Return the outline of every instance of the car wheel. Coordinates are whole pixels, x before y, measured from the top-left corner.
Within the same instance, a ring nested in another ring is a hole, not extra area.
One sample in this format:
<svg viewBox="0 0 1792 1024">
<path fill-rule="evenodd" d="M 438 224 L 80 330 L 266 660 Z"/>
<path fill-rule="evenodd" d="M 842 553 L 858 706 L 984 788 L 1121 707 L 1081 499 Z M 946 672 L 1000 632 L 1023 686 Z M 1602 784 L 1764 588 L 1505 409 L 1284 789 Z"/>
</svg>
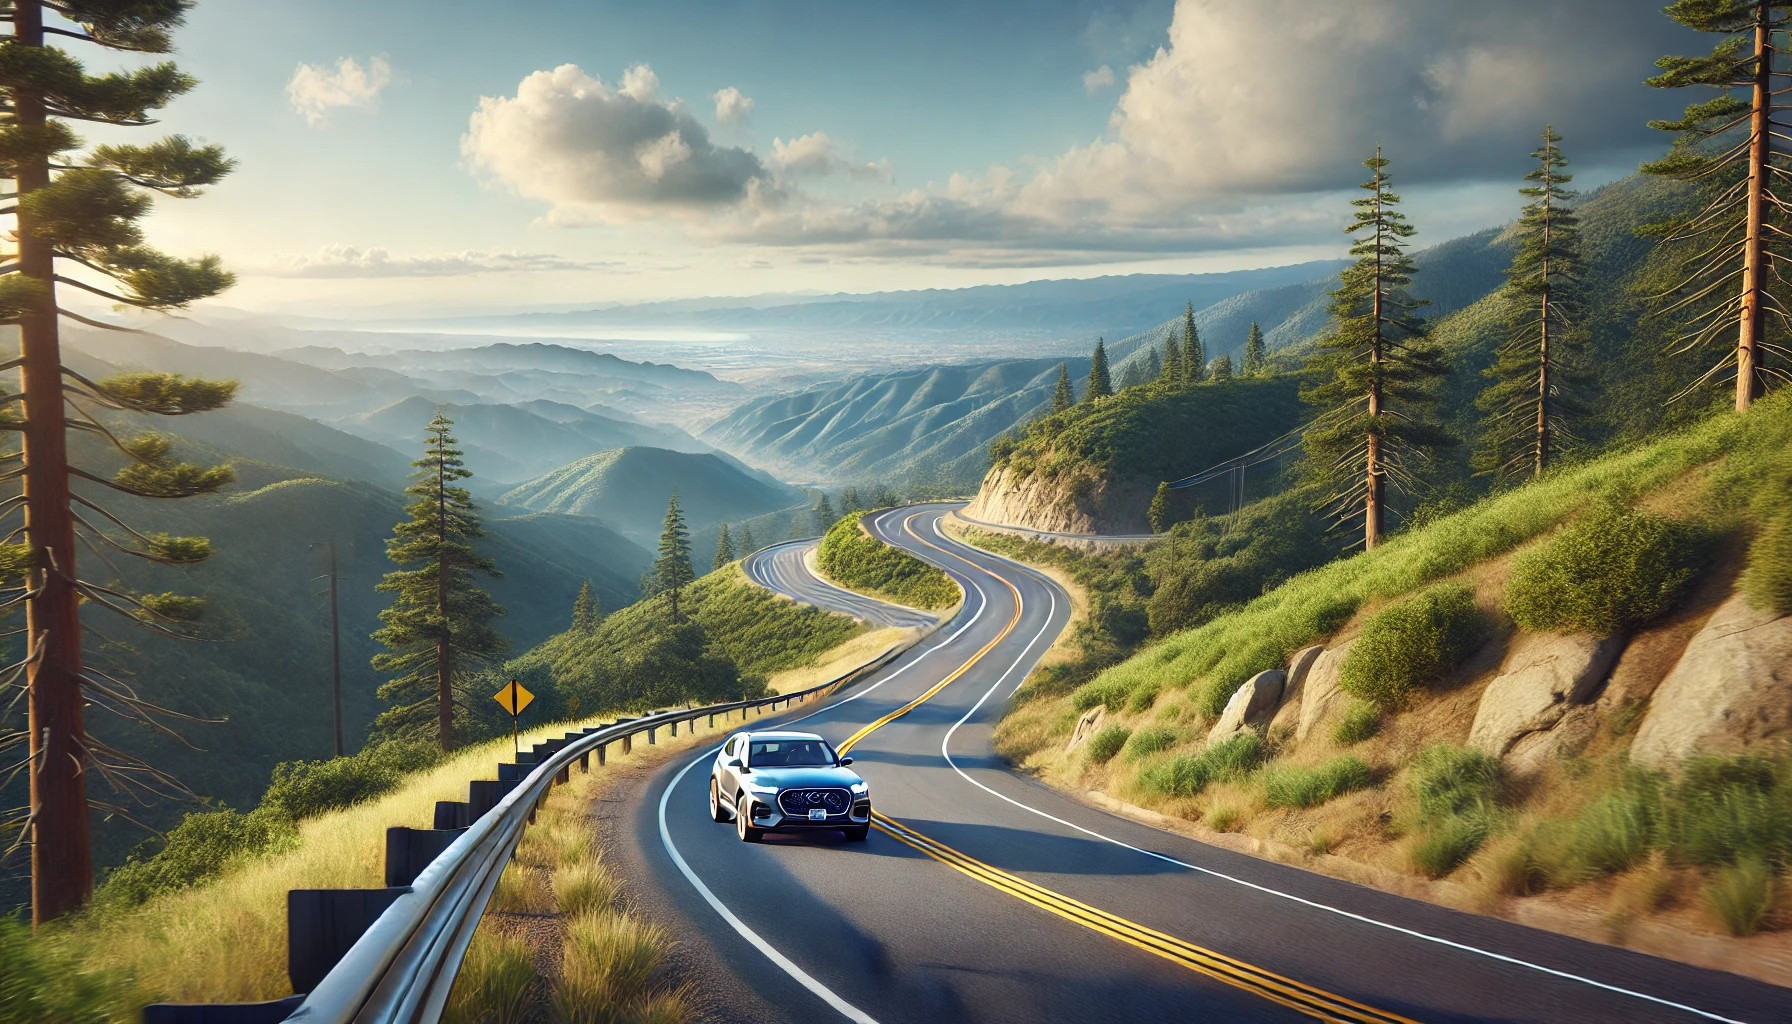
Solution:
<svg viewBox="0 0 1792 1024">
<path fill-rule="evenodd" d="M 759 842 L 763 834 L 763 830 L 753 827 L 750 823 L 751 818 L 750 813 L 749 798 L 743 793 L 734 808 L 737 836 L 742 842 L 753 843 Z"/>
<path fill-rule="evenodd" d="M 844 831 L 846 837 L 849 841 L 860 842 L 867 840 L 869 831 L 869 825 L 863 825 L 846 828 Z"/>
<path fill-rule="evenodd" d="M 720 798 L 716 780 L 712 775 L 708 789 L 708 797 L 709 811 L 714 822 L 724 822 L 728 820 L 728 812 L 725 805 Z"/>
</svg>

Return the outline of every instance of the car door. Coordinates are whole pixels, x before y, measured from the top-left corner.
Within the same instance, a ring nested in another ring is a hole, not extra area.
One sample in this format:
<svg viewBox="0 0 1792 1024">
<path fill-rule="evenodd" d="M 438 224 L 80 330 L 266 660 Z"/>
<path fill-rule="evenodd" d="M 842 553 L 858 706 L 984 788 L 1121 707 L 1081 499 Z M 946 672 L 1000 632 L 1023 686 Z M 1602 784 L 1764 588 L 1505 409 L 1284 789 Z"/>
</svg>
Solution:
<svg viewBox="0 0 1792 1024">
<path fill-rule="evenodd" d="M 745 744 L 745 736 L 737 734 L 727 741 L 718 757 L 716 773 L 719 791 L 725 799 L 731 799 L 731 795 L 738 790 L 740 783 L 737 771 L 728 764 L 732 760 L 743 756 Z"/>
</svg>

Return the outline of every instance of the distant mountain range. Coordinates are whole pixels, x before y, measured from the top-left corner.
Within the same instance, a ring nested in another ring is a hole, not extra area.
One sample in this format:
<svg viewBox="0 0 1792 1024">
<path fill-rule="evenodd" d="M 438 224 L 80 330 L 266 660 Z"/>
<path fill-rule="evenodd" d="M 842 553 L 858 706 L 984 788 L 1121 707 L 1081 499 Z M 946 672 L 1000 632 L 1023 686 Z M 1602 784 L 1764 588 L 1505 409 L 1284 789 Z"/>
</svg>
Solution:
<svg viewBox="0 0 1792 1024">
<path fill-rule="evenodd" d="M 668 498 L 676 492 L 693 533 L 721 523 L 745 520 L 802 503 L 807 498 L 802 491 L 771 480 L 718 455 L 684 453 L 645 447 L 625 447 L 592 455 L 556 469 L 504 493 L 500 500 L 508 506 L 545 512 L 571 513 L 600 519 L 626 537 L 651 550 L 657 543 Z M 707 565 L 707 551 L 696 551 L 697 561 Z"/>
</svg>

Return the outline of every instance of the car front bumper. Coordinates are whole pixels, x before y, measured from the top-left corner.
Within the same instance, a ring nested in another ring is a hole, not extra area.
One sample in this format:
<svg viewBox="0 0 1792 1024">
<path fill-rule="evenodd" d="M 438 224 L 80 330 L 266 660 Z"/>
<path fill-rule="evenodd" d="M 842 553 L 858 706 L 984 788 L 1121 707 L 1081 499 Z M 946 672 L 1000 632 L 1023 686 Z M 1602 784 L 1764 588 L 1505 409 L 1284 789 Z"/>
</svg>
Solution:
<svg viewBox="0 0 1792 1024">
<path fill-rule="evenodd" d="M 830 814 L 824 819 L 816 819 L 785 813 L 777 806 L 776 797 L 752 795 L 750 799 L 750 820 L 753 827 L 768 831 L 793 831 L 809 829 L 835 830 L 865 826 L 870 823 L 871 807 L 868 795 L 854 797 L 849 812 L 842 814 Z"/>
</svg>

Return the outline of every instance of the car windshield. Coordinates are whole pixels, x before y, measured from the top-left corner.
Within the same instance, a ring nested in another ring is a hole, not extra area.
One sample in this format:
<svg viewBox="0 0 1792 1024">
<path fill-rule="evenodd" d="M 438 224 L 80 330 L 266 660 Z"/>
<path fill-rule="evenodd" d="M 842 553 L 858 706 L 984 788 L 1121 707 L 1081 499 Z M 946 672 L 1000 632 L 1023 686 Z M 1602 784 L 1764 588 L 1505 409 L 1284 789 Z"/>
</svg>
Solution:
<svg viewBox="0 0 1792 1024">
<path fill-rule="evenodd" d="M 783 740 L 754 740 L 750 743 L 748 765 L 753 768 L 811 766 L 833 766 L 837 761 L 835 754 L 825 741 L 817 739 L 787 739 Z"/>
</svg>

